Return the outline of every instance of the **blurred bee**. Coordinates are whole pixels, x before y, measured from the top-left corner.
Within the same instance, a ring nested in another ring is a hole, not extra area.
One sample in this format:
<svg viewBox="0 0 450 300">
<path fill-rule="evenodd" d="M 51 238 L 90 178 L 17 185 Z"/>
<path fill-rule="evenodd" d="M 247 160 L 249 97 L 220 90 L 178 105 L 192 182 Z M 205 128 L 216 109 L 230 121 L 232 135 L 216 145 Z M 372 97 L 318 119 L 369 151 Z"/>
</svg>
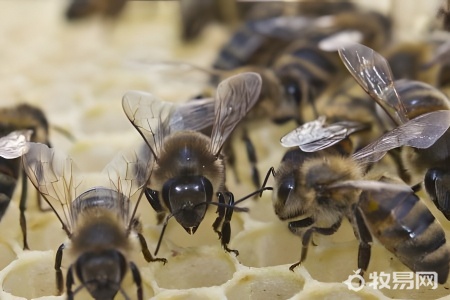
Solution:
<svg viewBox="0 0 450 300">
<path fill-rule="evenodd" d="M 359 241 L 358 268 L 365 272 L 370 262 L 372 236 L 374 236 L 403 263 L 414 271 L 437 271 L 439 283 L 444 283 L 447 279 L 449 271 L 450 253 L 446 243 L 444 231 L 431 213 L 408 186 L 395 184 L 385 177 L 368 173 L 368 165 L 382 158 L 389 150 L 405 145 L 420 148 L 430 147 L 450 126 L 450 111 L 437 111 L 419 116 L 388 132 L 378 139 L 352 155 L 348 157 L 348 147 L 341 147 L 350 134 L 358 130 L 358 124 L 352 122 L 327 125 L 323 119 L 305 124 L 282 138 L 281 143 L 285 146 L 300 146 L 288 151 L 283 158 L 277 170 L 269 170 L 263 186 L 267 183 L 268 178 L 271 173 L 275 180 L 272 196 L 275 213 L 282 220 L 289 220 L 289 228 L 291 232 L 302 237 L 302 250 L 300 260 L 291 266 L 291 271 L 306 259 L 308 248 L 314 233 L 325 235 L 332 235 L 338 230 L 344 217 L 349 220 Z"/>
<path fill-rule="evenodd" d="M 223 0 L 185 0 L 179 2 L 180 6 L 181 26 L 182 39 L 185 41 L 190 41 L 199 35 L 206 25 L 214 21 L 218 21 L 234 28 L 240 23 L 266 19 L 292 13 L 299 14 L 306 16 L 315 16 L 319 14 L 329 14 L 352 8 L 353 4 L 347 1 L 331 2 L 327 2 L 326 5 L 321 1 L 311 2 L 297 1 L 255 1 Z"/>
<path fill-rule="evenodd" d="M 13 107 L 4 108 L 0 109 L 0 136 L 4 137 L 16 130 L 32 130 L 30 138 L 31 142 L 37 142 L 49 144 L 48 136 L 49 130 L 49 126 L 46 118 L 43 112 L 37 108 L 24 103 Z M 27 195 L 27 179 L 21 168 L 20 158 L 15 158 L 9 159 L 0 157 L 0 219 L 3 217 L 9 205 L 19 178 L 19 174 L 22 173 L 22 188 L 19 207 L 20 209 L 20 224 L 23 237 L 23 245 L 24 249 L 29 249 L 27 238 L 26 220 L 25 215 Z"/>
<path fill-rule="evenodd" d="M 425 65 L 432 59 L 435 47 L 431 42 L 419 41 L 417 42 L 409 42 L 397 43 L 390 47 L 385 51 L 383 51 L 383 55 L 387 60 L 392 72 L 393 78 L 401 79 L 418 80 L 433 85 L 437 85 L 438 76 L 438 72 L 437 68 L 430 68 Z"/>
<path fill-rule="evenodd" d="M 344 63 L 357 81 L 387 113 L 390 118 L 398 125 L 405 124 L 408 120 L 412 120 L 429 112 L 450 109 L 450 102 L 446 96 L 438 90 L 427 84 L 415 81 L 402 80 L 394 82 L 387 62 L 382 56 L 371 49 L 362 45 L 357 44 L 341 49 L 339 52 Z M 448 179 L 450 175 L 450 149 L 450 132 L 445 132 L 432 147 L 424 149 L 413 149 L 408 147 L 402 148 L 402 159 L 407 169 L 421 178 L 425 175 L 425 187 L 432 200 L 448 219 L 450 219 L 450 205 L 448 199 Z M 434 124 L 432 123 L 426 126 L 433 129 Z"/>
<path fill-rule="evenodd" d="M 245 65 L 267 66 L 271 64 L 281 51 L 294 40 L 303 39 L 317 44 L 322 40 L 337 34 L 358 33 L 356 41 L 366 44 L 378 49 L 386 45 L 390 38 L 390 32 L 391 24 L 389 19 L 381 14 L 373 11 L 367 12 L 352 6 L 327 16 L 319 13 L 322 17 L 298 15 L 293 14 L 254 20 L 244 23 L 221 49 L 213 65 L 214 69 L 232 70 Z"/>
<path fill-rule="evenodd" d="M 151 205 L 157 213 L 162 214 L 170 213 L 165 220 L 156 252 L 157 253 L 168 221 L 172 216 L 190 234 L 194 234 L 203 219 L 209 205 L 218 205 L 218 216 L 213 225 L 214 231 L 218 233 L 225 251 L 238 253 L 228 248 L 230 237 L 230 219 L 234 209 L 232 193 L 227 192 L 225 185 L 225 165 L 221 150 L 225 142 L 235 127 L 257 101 L 261 87 L 261 77 L 255 73 L 244 73 L 229 78 L 221 82 L 217 89 L 215 99 L 203 105 L 195 106 L 196 100 L 187 105 L 177 106 L 171 103 L 162 101 L 150 94 L 136 91 L 126 92 L 122 103 L 125 114 L 144 139 L 153 154 L 155 166 L 150 182 L 146 190 L 146 195 Z M 210 138 L 196 131 L 210 125 L 208 112 L 211 102 L 214 106 L 214 117 L 212 132 Z M 218 203 L 213 201 L 216 194 L 218 198 Z M 225 196 L 229 198 L 227 203 Z"/>
<path fill-rule="evenodd" d="M 127 297 L 120 284 L 129 268 L 134 281 L 137 286 L 137 299 L 143 299 L 142 285 L 139 271 L 136 265 L 127 259 L 132 246 L 130 238 L 131 233 L 136 234 L 139 240 L 144 258 L 148 261 L 161 261 L 165 263 L 165 259 L 153 258 L 149 251 L 145 240 L 140 231 L 140 223 L 135 215 L 140 200 L 143 194 L 143 189 L 150 176 L 150 153 L 128 154 L 123 154 L 110 163 L 107 167 L 111 188 L 103 187 L 93 187 L 79 194 L 81 181 L 77 176 L 71 159 L 60 155 L 53 149 L 38 143 L 30 143 L 29 151 L 23 157 L 24 168 L 27 176 L 57 216 L 70 241 L 70 252 L 77 258 L 69 267 L 66 280 L 67 298 L 71 300 L 82 287 L 86 288 L 94 299 L 113 299 L 118 292 Z M 56 279 L 58 292 L 62 294 L 63 284 L 63 276 L 61 270 L 61 263 L 64 249 L 69 246 L 63 243 L 57 250 L 55 261 Z M 74 282 L 74 271 L 82 286 L 72 291 L 72 286 Z M 133 209 L 132 200 L 136 201 Z"/>
<path fill-rule="evenodd" d="M 128 0 L 71 0 L 71 1 L 66 11 L 66 18 L 69 20 L 76 20 L 88 17 L 97 14 L 102 15 L 106 17 L 117 17 L 121 13 L 125 6 Z"/>
<path fill-rule="evenodd" d="M 220 78 L 226 78 L 231 73 L 249 71 L 260 73 L 262 80 L 262 88 L 258 101 L 245 118 L 243 124 L 257 120 L 268 119 L 277 124 L 281 124 L 294 119 L 298 125 L 319 115 L 314 101 L 338 79 L 338 75 L 342 70 L 337 54 L 323 51 L 313 44 L 303 40 L 297 40 L 284 50 L 269 68 L 254 66 L 241 67 L 231 71 L 216 72 Z M 256 152 L 247 132 L 244 127 L 242 139 L 246 144 L 247 155 L 252 167 L 252 179 L 256 188 L 260 186 L 259 172 L 256 166 L 257 160 Z M 225 147 L 227 157 L 233 157 L 231 147 L 228 147 L 229 141 Z M 234 163 L 230 162 L 229 164 L 234 170 Z"/>
<path fill-rule="evenodd" d="M 446 31 L 450 31 L 450 1 L 446 0 L 448 1 L 442 1 L 446 3 L 444 4 L 439 8 L 437 13 L 437 17 L 441 19 L 442 25 L 442 29 Z"/>
</svg>

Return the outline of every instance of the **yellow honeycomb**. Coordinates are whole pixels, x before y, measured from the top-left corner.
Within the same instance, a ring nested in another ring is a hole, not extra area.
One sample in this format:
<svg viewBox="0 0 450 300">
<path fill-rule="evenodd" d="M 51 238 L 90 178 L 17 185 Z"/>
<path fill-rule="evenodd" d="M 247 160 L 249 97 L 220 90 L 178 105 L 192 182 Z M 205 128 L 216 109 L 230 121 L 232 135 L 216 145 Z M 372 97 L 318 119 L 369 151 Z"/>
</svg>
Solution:
<svg viewBox="0 0 450 300">
<path fill-rule="evenodd" d="M 115 23 L 95 18 L 82 22 L 70 24 L 62 18 L 66 2 L 60 0 L 0 1 L 0 40 L 1 48 L 0 97 L 4 106 L 25 102 L 41 107 L 46 113 L 50 123 L 66 129 L 75 136 L 73 142 L 54 130 L 50 131 L 52 145 L 73 157 L 87 181 L 98 177 L 103 167 L 119 152 L 136 144 L 141 138 L 122 112 L 121 97 L 129 89 L 148 91 L 170 101 L 182 101 L 202 91 L 207 79 L 207 75 L 184 68 L 142 64 L 142 62 L 185 61 L 208 67 L 220 46 L 228 37 L 229 30 L 213 23 L 197 41 L 186 45 L 179 40 L 179 15 L 177 1 L 130 1 L 123 15 Z M 159 256 L 168 258 L 167 264 L 145 262 L 137 246 L 131 258 L 138 266 L 143 278 L 145 299 L 166 299 L 385 299 L 396 298 L 423 299 L 450 298 L 447 285 L 434 290 L 422 288 L 418 290 L 375 290 L 366 285 L 361 291 L 352 291 L 343 283 L 356 269 L 358 244 L 348 222 L 333 236 L 315 238 L 304 264 L 292 272 L 287 268 L 300 257 L 301 239 L 288 231 L 287 224 L 280 221 L 273 212 L 269 191 L 260 199 L 245 201 L 251 213 L 234 213 L 230 248 L 240 250 L 238 258 L 223 251 L 211 226 L 215 218 L 214 209 L 210 210 L 195 235 L 190 236 L 173 220 L 169 223 Z M 0 299 L 65 299 L 64 295 L 56 296 L 54 261 L 56 248 L 67 239 L 55 214 L 38 210 L 34 191 L 29 193 L 27 216 L 30 251 L 23 251 L 18 208 L 20 184 L 0 225 Z M 397 22 L 398 37 L 422 31 L 440 3 L 436 1 L 418 0 L 412 5 L 409 0 L 364 1 L 392 14 Z M 256 141 L 261 173 L 278 164 L 284 151 L 278 143 L 279 137 L 294 127 L 293 122 L 279 127 L 262 120 L 251 124 L 249 129 L 252 140 Z M 375 241 L 372 252 L 368 273 L 409 271 L 390 253 Z M 156 225 L 155 213 L 144 199 L 138 213 L 144 226 L 144 234 L 152 252 L 155 248 L 161 227 Z M 238 185 L 230 172 L 227 184 L 238 198 L 252 192 L 248 163 L 242 154 L 236 161 L 242 182 Z M 133 300 L 136 294 L 131 275 L 127 274 L 122 287 Z M 244 153 L 244 145 L 236 138 L 236 153 Z M 66 251 L 63 261 L 64 273 L 71 260 Z M 76 294 L 76 299 L 86 299 L 88 295 L 85 289 Z M 448 232 L 448 221 L 439 219 Z"/>
</svg>

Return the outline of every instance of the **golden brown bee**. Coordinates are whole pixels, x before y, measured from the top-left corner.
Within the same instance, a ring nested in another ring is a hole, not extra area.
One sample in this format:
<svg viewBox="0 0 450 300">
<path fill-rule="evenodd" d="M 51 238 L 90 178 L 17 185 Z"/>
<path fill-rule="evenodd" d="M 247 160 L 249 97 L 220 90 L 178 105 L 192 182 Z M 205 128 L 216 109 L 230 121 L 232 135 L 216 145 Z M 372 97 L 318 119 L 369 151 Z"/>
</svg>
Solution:
<svg viewBox="0 0 450 300">
<path fill-rule="evenodd" d="M 450 102 L 444 94 L 430 85 L 415 81 L 402 80 L 394 82 L 387 62 L 380 54 L 365 46 L 357 44 L 339 50 L 340 55 L 350 72 L 358 82 L 387 113 L 390 118 L 398 125 L 406 124 L 407 120 L 414 120 L 430 112 L 445 110 L 449 110 Z M 448 190 L 447 179 L 450 173 L 449 165 L 450 161 L 450 132 L 445 132 L 430 148 L 413 149 L 408 147 L 402 148 L 402 159 L 409 172 L 422 178 L 425 174 L 425 187 L 432 200 L 448 219 L 450 216 L 450 207 L 446 194 Z M 430 121 L 426 128 L 433 128 L 437 125 Z"/>
<path fill-rule="evenodd" d="M 244 73 L 229 78 L 219 83 L 214 100 L 198 105 L 199 101 L 192 101 L 187 104 L 179 106 L 160 100 L 148 93 L 133 91 L 125 93 L 122 104 L 125 114 L 144 139 L 153 154 L 155 167 L 150 182 L 146 190 L 146 196 L 154 210 L 161 214 L 170 213 L 165 220 L 159 243 L 160 243 L 168 221 L 172 216 L 190 234 L 194 234 L 203 219 L 209 205 L 218 205 L 218 216 L 213 226 L 214 230 L 218 233 L 225 251 L 233 251 L 227 247 L 230 237 L 230 220 L 234 206 L 233 194 L 226 191 L 225 184 L 225 165 L 221 150 L 225 142 L 235 127 L 257 101 L 261 87 L 261 77 L 255 73 Z M 213 125 L 210 138 L 197 131 L 210 125 L 209 115 L 213 116 Z M 211 103 L 214 107 L 214 115 L 208 113 Z M 217 195 L 219 203 L 213 201 Z M 160 247 L 158 242 L 156 253 Z M 230 199 L 225 201 L 225 196 Z"/>
<path fill-rule="evenodd" d="M 46 118 L 43 112 L 37 108 L 26 104 L 22 104 L 17 106 L 0 109 L 0 136 L 4 137 L 16 130 L 32 130 L 30 141 L 37 142 L 49 144 L 48 136 L 49 126 Z M 3 217 L 9 205 L 10 200 L 13 195 L 20 173 L 22 173 L 22 188 L 19 207 L 20 209 L 20 224 L 23 236 L 23 241 L 24 249 L 29 249 L 27 239 L 26 220 L 25 215 L 27 195 L 27 179 L 21 168 L 20 158 L 15 158 L 9 159 L 0 157 L 0 219 Z"/>
<path fill-rule="evenodd" d="M 373 236 L 413 271 L 435 271 L 438 275 L 438 282 L 443 283 L 447 280 L 449 271 L 450 253 L 446 243 L 444 231 L 428 209 L 407 185 L 382 182 L 388 180 L 382 176 L 375 177 L 366 171 L 368 165 L 382 158 L 389 150 L 405 145 L 420 148 L 430 147 L 450 126 L 450 111 L 435 111 L 415 118 L 388 132 L 364 148 L 350 156 L 346 154 L 347 150 L 339 144 L 360 127 L 354 122 L 325 125 L 323 120 L 307 123 L 282 138 L 282 145 L 287 146 L 299 146 L 299 149 L 288 150 L 276 172 L 273 168 L 268 172 L 264 185 L 272 172 L 275 180 L 272 197 L 275 212 L 281 220 L 289 220 L 289 228 L 293 233 L 302 237 L 302 250 L 300 260 L 289 268 L 292 270 L 306 259 L 308 248 L 314 233 L 325 235 L 332 235 L 338 230 L 343 219 L 347 218 L 354 228 L 355 234 L 359 241 L 358 268 L 365 272 L 370 261 L 370 249 Z M 423 258 L 418 263 L 417 254 Z"/>
<path fill-rule="evenodd" d="M 66 18 L 69 20 L 74 20 L 84 18 L 93 15 L 97 14 L 102 15 L 106 17 L 117 17 L 121 13 L 124 8 L 126 4 L 127 0 L 72 0 L 68 7 L 66 11 Z"/>
<path fill-rule="evenodd" d="M 63 252 L 66 247 L 77 258 L 70 266 L 67 272 L 66 285 L 67 299 L 73 299 L 74 295 L 83 287 L 87 289 L 94 299 L 113 299 L 118 292 L 128 298 L 120 286 L 122 280 L 129 269 L 137 286 L 137 299 L 143 299 L 142 285 L 139 271 L 134 263 L 127 259 L 132 248 L 130 237 L 131 233 L 137 236 L 141 245 L 144 258 L 148 261 L 166 261 L 151 256 L 144 238 L 140 231 L 139 222 L 135 215 L 146 184 L 150 175 L 150 151 L 140 153 L 122 154 L 107 166 L 110 187 L 95 187 L 88 189 L 81 193 L 81 181 L 74 170 L 72 159 L 63 156 L 44 144 L 30 143 L 28 152 L 23 157 L 24 168 L 27 176 L 57 216 L 70 240 L 70 244 L 63 243 L 58 249 L 55 260 L 56 279 L 58 292 L 62 293 L 63 283 L 63 276 L 61 270 L 61 263 Z M 72 286 L 74 282 L 74 271 L 82 286 L 72 292 Z"/>
</svg>

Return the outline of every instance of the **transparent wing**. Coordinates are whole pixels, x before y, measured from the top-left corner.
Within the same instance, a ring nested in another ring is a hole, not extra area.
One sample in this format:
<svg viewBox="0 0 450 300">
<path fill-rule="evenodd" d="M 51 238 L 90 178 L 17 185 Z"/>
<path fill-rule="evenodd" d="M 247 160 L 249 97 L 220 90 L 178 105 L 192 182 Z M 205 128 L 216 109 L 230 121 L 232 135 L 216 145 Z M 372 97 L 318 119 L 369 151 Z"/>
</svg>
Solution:
<svg viewBox="0 0 450 300">
<path fill-rule="evenodd" d="M 129 91 L 123 97 L 122 104 L 124 111 L 128 118 L 144 139 L 155 157 L 158 158 L 161 150 L 164 137 L 175 131 L 186 130 L 199 130 L 212 125 L 214 121 L 214 113 L 215 99 L 204 99 L 193 101 L 181 105 L 177 105 L 159 99 L 152 94 L 139 91 Z"/>
<path fill-rule="evenodd" d="M 327 125 L 325 122 L 325 117 L 319 117 L 318 119 L 304 124 L 282 137 L 280 143 L 285 147 L 291 147 L 298 146 L 302 151 L 309 152 L 315 152 L 332 146 L 341 141 L 356 131 L 366 128 L 366 125 L 357 122 L 345 121 Z"/>
<path fill-rule="evenodd" d="M 213 125 L 214 121 L 215 99 L 213 98 L 205 98 L 203 99 L 196 99 L 180 105 L 177 105 L 174 112 L 171 117 L 169 125 L 171 132 L 183 130 L 191 130 L 198 131 Z"/>
<path fill-rule="evenodd" d="M 124 96 L 122 100 L 122 106 L 125 113 L 128 118 L 144 139 L 156 158 L 158 158 L 162 148 L 162 143 L 164 138 L 170 131 L 169 127 L 170 117 L 175 110 L 175 104 L 161 100 L 149 93 L 138 91 L 128 91 Z"/>
<path fill-rule="evenodd" d="M 352 156 L 356 160 L 362 163 L 376 162 L 382 158 L 389 150 L 403 146 L 410 146 L 416 148 L 427 148 L 433 145 L 447 130 L 450 126 L 450 111 L 446 110 L 442 110 L 421 115 L 394 129 L 388 132 L 375 141 L 360 150 Z"/>
<path fill-rule="evenodd" d="M 121 207 L 118 207 L 118 214 L 129 228 L 137 210 L 140 201 L 151 174 L 153 163 L 151 152 L 147 146 L 143 145 L 138 151 L 130 150 L 119 153 L 102 171 L 108 175 L 109 183 L 109 187 L 124 196 Z M 134 206 L 133 212 L 129 209 Z"/>
<path fill-rule="evenodd" d="M 387 182 L 371 180 L 349 180 L 347 181 L 343 181 L 332 184 L 327 187 L 327 189 L 332 189 L 351 188 L 364 190 L 369 191 L 381 192 L 386 191 L 411 192 L 413 191 L 408 185 L 404 184 L 391 183 Z"/>
<path fill-rule="evenodd" d="M 6 136 L 0 138 L 0 156 L 6 159 L 13 159 L 21 156 L 28 151 L 28 143 L 30 139 L 32 132 L 31 130 L 21 130 L 19 131 L 14 131 Z"/>
<path fill-rule="evenodd" d="M 257 73 L 247 72 L 230 77 L 220 83 L 217 89 L 216 94 L 215 119 L 211 136 L 211 150 L 213 154 L 218 154 L 229 135 L 240 121 L 254 105 L 258 99 L 260 93 L 262 82 L 261 76 Z"/>
<path fill-rule="evenodd" d="M 318 48 L 324 51 L 330 52 L 334 52 L 343 47 L 345 47 L 353 44 L 358 43 L 363 41 L 364 37 L 361 31 L 356 30 L 345 30 L 339 31 L 319 41 Z"/>
<path fill-rule="evenodd" d="M 304 36 L 306 32 L 309 28 L 313 27 L 314 22 L 315 18 L 300 16 L 281 16 L 268 19 L 266 19 L 249 21 L 247 25 L 251 30 L 255 32 L 264 36 L 273 37 L 279 39 L 290 40 L 299 38 Z"/>
<path fill-rule="evenodd" d="M 53 210 L 62 224 L 63 228 L 70 238 L 74 225 L 71 218 L 71 202 L 76 198 L 77 190 L 82 181 L 75 177 L 74 167 L 71 159 L 60 154 L 46 145 L 38 143 L 29 143 L 29 151 L 22 156 L 24 169 L 29 179 Z"/>
<path fill-rule="evenodd" d="M 358 83 L 388 114 L 398 125 L 407 122 L 407 112 L 393 84 L 393 76 L 388 63 L 384 57 L 370 48 L 360 44 L 353 44 L 339 49 L 339 55 L 344 64 Z"/>
</svg>

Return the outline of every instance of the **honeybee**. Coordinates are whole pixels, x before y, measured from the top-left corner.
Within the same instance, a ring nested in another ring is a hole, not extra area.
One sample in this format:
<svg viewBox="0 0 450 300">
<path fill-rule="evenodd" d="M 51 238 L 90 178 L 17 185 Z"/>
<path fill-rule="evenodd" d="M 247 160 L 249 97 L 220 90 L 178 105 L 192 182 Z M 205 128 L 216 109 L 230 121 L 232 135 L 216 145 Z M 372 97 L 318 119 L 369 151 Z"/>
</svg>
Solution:
<svg viewBox="0 0 450 300">
<path fill-rule="evenodd" d="M 37 108 L 27 104 L 21 104 L 16 106 L 0 109 L 0 136 L 4 137 L 13 132 L 19 130 L 32 130 L 31 134 L 29 138 L 32 142 L 37 142 L 49 144 L 48 136 L 49 132 L 49 126 L 46 118 L 43 112 Z M 25 214 L 27 197 L 27 189 L 28 181 L 21 167 L 20 158 L 21 153 L 14 158 L 10 159 L 0 157 L 0 194 L 1 198 L 0 205 L 0 220 L 5 213 L 8 207 L 14 192 L 20 173 L 22 173 L 22 187 L 19 207 L 20 211 L 20 224 L 23 237 L 23 249 L 29 249 L 27 238 L 27 230 Z"/>
<path fill-rule="evenodd" d="M 342 60 L 356 80 L 387 113 L 396 124 L 405 124 L 409 119 L 414 120 L 428 112 L 450 109 L 450 101 L 443 93 L 429 85 L 414 81 L 403 80 L 394 82 L 388 64 L 384 58 L 373 50 L 362 45 L 357 44 L 339 50 Z M 423 149 L 415 149 L 408 147 L 402 148 L 402 159 L 407 169 L 413 173 L 425 179 L 425 187 L 432 200 L 448 219 L 450 219 L 450 207 L 448 203 L 446 194 L 448 190 L 446 182 L 450 172 L 449 166 L 450 158 L 450 132 L 445 132 L 431 147 Z M 427 125 L 432 129 L 433 124 Z"/>
<path fill-rule="evenodd" d="M 126 296 L 120 285 L 128 269 L 130 270 L 134 281 L 137 286 L 137 299 L 143 299 L 140 273 L 136 265 L 127 259 L 132 246 L 130 238 L 131 232 L 138 237 L 144 257 L 147 261 L 160 261 L 166 263 L 165 259 L 153 258 L 149 251 L 145 240 L 140 231 L 140 225 L 136 215 L 137 208 L 143 193 L 143 189 L 148 181 L 151 172 L 149 151 L 145 152 L 120 155 L 108 165 L 105 169 L 109 176 L 109 183 L 111 187 L 94 187 L 81 192 L 81 181 L 75 171 L 75 167 L 71 159 L 60 154 L 53 149 L 43 144 L 35 143 L 29 143 L 29 150 L 22 158 L 25 171 L 29 179 L 53 210 L 70 240 L 69 252 L 77 258 L 68 268 L 66 280 L 67 298 L 71 300 L 81 287 L 73 291 L 72 286 L 74 282 L 74 272 L 85 289 L 96 299 L 112 299 L 119 291 Z M 63 284 L 63 277 L 61 269 L 63 250 L 67 248 L 69 244 L 64 243 L 58 248 L 55 259 L 56 280 L 58 292 L 62 294 Z M 134 208 L 131 201 L 135 201 Z"/>
<path fill-rule="evenodd" d="M 69 20 L 74 20 L 84 18 L 93 15 L 97 14 L 102 15 L 106 17 L 117 17 L 121 13 L 125 6 L 128 0 L 72 0 L 68 7 L 66 11 L 66 18 Z"/>
<path fill-rule="evenodd" d="M 269 66 L 283 49 L 287 47 L 293 40 L 303 39 L 315 44 L 338 33 L 359 32 L 357 41 L 362 42 L 378 49 L 383 47 L 390 38 L 390 20 L 386 17 L 379 13 L 371 11 L 367 12 L 352 6 L 338 11 L 334 14 L 317 16 L 310 16 L 290 14 L 248 21 L 241 26 L 221 49 L 213 65 L 214 69 L 231 70 L 246 65 Z"/>
<path fill-rule="evenodd" d="M 349 149 L 340 147 L 340 142 L 346 140 L 351 133 L 357 130 L 359 124 L 345 123 L 326 125 L 322 120 L 306 124 L 282 138 L 282 146 L 300 146 L 287 152 L 277 170 L 270 169 L 264 182 L 264 187 L 270 174 L 274 175 L 275 182 L 272 196 L 275 213 L 282 220 L 289 220 L 289 228 L 291 232 L 302 237 L 302 250 L 300 260 L 291 266 L 291 271 L 306 259 L 308 249 L 313 234 L 331 235 L 338 230 L 344 217 L 349 220 L 359 241 L 358 266 L 364 274 L 369 264 L 372 238 L 374 236 L 403 263 L 414 271 L 436 271 L 439 277 L 438 281 L 443 284 L 447 279 L 449 271 L 450 253 L 446 243 L 444 231 L 431 213 L 408 186 L 404 184 L 396 184 L 384 176 L 369 174 L 367 166 L 383 157 L 389 150 L 405 145 L 420 148 L 430 147 L 450 126 L 450 111 L 443 110 L 421 115 L 388 132 L 375 141 L 350 156 L 347 155 Z M 418 262 L 417 255 L 422 256 Z"/>
<path fill-rule="evenodd" d="M 212 132 L 210 138 L 196 131 L 209 125 L 208 116 L 203 107 L 195 109 L 179 106 L 160 100 L 148 93 L 132 91 L 126 93 L 122 103 L 125 114 L 144 139 L 153 155 L 155 165 L 150 182 L 145 191 L 148 201 L 157 213 L 170 213 L 165 220 L 156 252 L 157 253 L 167 224 L 171 217 L 175 218 L 180 225 L 190 234 L 194 234 L 203 219 L 209 205 L 218 205 L 218 216 L 213 225 L 214 231 L 218 233 L 225 251 L 238 253 L 228 248 L 230 237 L 230 221 L 233 210 L 239 209 L 233 206 L 233 194 L 227 191 L 225 185 L 225 165 L 221 150 L 225 142 L 235 127 L 257 101 L 261 87 L 261 77 L 255 73 L 243 73 L 231 77 L 221 82 L 217 88 L 214 103 L 214 118 Z M 219 203 L 212 201 L 216 194 Z"/>
</svg>

